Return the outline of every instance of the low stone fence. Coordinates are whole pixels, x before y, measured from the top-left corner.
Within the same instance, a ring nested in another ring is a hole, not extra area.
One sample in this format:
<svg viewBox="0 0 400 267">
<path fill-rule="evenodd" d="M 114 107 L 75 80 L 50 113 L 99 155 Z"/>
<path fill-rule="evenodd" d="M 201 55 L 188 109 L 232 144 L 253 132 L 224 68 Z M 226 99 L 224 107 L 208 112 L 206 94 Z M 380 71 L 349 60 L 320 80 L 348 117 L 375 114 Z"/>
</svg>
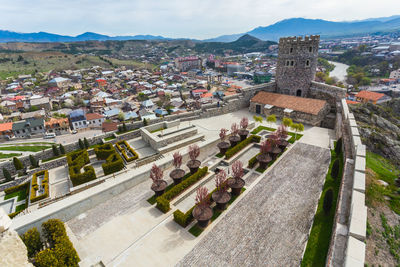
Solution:
<svg viewBox="0 0 400 267">
<path fill-rule="evenodd" d="M 327 266 L 335 266 L 336 262 L 334 257 L 344 257 L 343 262 L 343 266 L 349 267 L 356 266 L 364 266 L 366 245 L 367 208 L 365 205 L 365 183 L 366 179 L 365 175 L 366 167 L 366 147 L 362 144 L 356 122 L 354 116 L 349 110 L 346 100 L 342 99 L 341 103 L 342 119 L 342 136 L 347 135 L 348 139 L 344 142 L 346 155 L 345 160 L 344 176 L 340 189 L 337 213 L 335 217 L 334 226 L 330 247 L 327 259 Z M 344 182 L 352 186 L 346 189 L 350 191 L 350 202 L 346 210 L 340 210 L 343 199 L 344 195 Z M 348 216 L 345 222 L 340 223 L 338 213 Z M 340 242 L 344 243 L 342 245 L 334 244 Z M 341 241 L 344 236 L 345 242 Z M 354 170 L 351 166 L 354 165 Z"/>
</svg>

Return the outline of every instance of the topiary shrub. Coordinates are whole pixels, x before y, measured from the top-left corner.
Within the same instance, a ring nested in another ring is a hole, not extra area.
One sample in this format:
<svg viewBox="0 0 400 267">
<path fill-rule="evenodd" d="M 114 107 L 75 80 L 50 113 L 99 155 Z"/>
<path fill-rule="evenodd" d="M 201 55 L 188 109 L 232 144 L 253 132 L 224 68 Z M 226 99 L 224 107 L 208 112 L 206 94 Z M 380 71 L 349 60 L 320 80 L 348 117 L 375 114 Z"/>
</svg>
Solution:
<svg viewBox="0 0 400 267">
<path fill-rule="evenodd" d="M 228 159 L 230 158 L 240 151 L 252 142 L 256 143 L 260 142 L 261 137 L 256 135 L 251 135 L 251 136 L 240 142 L 238 144 L 231 148 L 229 148 L 225 154 L 225 158 Z"/>
<path fill-rule="evenodd" d="M 342 138 L 339 138 L 336 143 L 335 150 L 335 151 L 337 155 L 341 153 L 342 149 Z"/>
<path fill-rule="evenodd" d="M 40 234 L 36 227 L 30 229 L 22 235 L 21 236 L 22 241 L 23 241 L 27 248 L 28 253 L 28 257 L 30 258 L 34 256 L 36 254 L 42 249 L 43 245 L 40 238 Z"/>
<path fill-rule="evenodd" d="M 59 156 L 59 152 L 57 147 L 54 143 L 52 146 L 53 155 L 56 157 Z"/>
<path fill-rule="evenodd" d="M 38 162 L 34 156 L 33 155 L 29 155 L 29 157 L 30 163 L 33 168 L 35 168 L 39 167 Z"/>
<path fill-rule="evenodd" d="M 96 179 L 96 175 L 93 167 L 91 166 L 83 166 L 90 162 L 88 154 L 89 153 L 85 150 L 81 150 L 77 151 L 71 152 L 67 154 L 67 161 L 69 168 L 69 173 L 71 181 L 74 187 L 75 186 L 76 186 L 90 181 Z M 81 169 L 83 167 L 84 171 L 85 172 L 81 173 Z"/>
<path fill-rule="evenodd" d="M 175 223 L 176 222 L 183 227 L 185 227 L 190 224 L 190 222 L 194 220 L 192 213 L 195 206 L 194 206 L 190 209 L 185 213 L 184 213 L 178 209 L 173 213 L 174 219 Z"/>
<path fill-rule="evenodd" d="M 78 140 L 78 144 L 80 148 L 80 149 L 84 149 L 85 147 L 85 146 L 82 140 L 80 139 Z"/>
<path fill-rule="evenodd" d="M 48 170 L 43 170 L 33 174 L 32 179 L 32 184 L 30 198 L 30 202 L 33 203 L 48 197 L 49 195 L 49 175 Z M 45 191 L 42 195 L 38 196 L 36 196 L 36 190 L 38 190 L 38 188 L 37 177 L 43 175 L 44 175 L 44 179 L 42 181 L 42 186 L 44 187 L 44 191 Z"/>
<path fill-rule="evenodd" d="M 64 155 L 66 153 L 65 150 L 64 146 L 61 144 L 60 143 L 59 149 L 61 154 Z"/>
<path fill-rule="evenodd" d="M 330 211 L 332 207 L 333 197 L 333 192 L 332 188 L 328 188 L 325 192 L 323 203 L 323 209 L 326 215 L 327 214 L 330 212 Z"/>
<path fill-rule="evenodd" d="M 60 261 L 59 263 L 58 258 L 55 253 L 54 250 L 50 249 L 45 249 L 47 250 L 40 251 L 35 257 L 35 265 L 39 267 L 58 266 L 60 266 Z"/>
<path fill-rule="evenodd" d="M 100 160 L 105 160 L 112 154 L 116 153 L 116 152 L 112 144 L 111 143 L 107 143 L 105 144 L 96 146 L 94 149 L 96 156 L 97 159 Z"/>
<path fill-rule="evenodd" d="M 18 158 L 14 157 L 13 158 L 13 163 L 16 170 L 19 171 L 17 170 L 22 170 L 24 167 L 22 163 Z"/>
<path fill-rule="evenodd" d="M 331 176 L 335 181 L 338 177 L 340 169 L 339 161 L 340 160 L 336 159 L 333 164 L 332 167 L 331 172 Z"/>
<path fill-rule="evenodd" d="M 85 136 L 83 143 L 84 141 L 84 145 L 87 150 L 90 146 L 90 145 L 87 139 L 86 138 Z"/>
<path fill-rule="evenodd" d="M 3 175 L 6 180 L 6 181 L 10 181 L 12 178 L 11 174 L 10 173 L 7 169 L 3 167 Z"/>
<path fill-rule="evenodd" d="M 111 174 L 119 171 L 123 169 L 124 167 L 124 163 L 121 157 L 117 153 L 113 153 L 106 159 L 106 163 L 103 163 L 102 166 L 103 170 L 105 175 Z"/>
<path fill-rule="evenodd" d="M 139 156 L 135 150 L 124 140 L 120 140 L 122 141 L 119 141 L 115 144 L 117 148 L 121 153 L 127 162 L 129 162 L 139 158 Z M 127 153 L 126 153 L 124 148 L 120 145 L 122 144 L 126 145 L 125 146 L 133 155 L 132 157 L 128 157 Z"/>
</svg>

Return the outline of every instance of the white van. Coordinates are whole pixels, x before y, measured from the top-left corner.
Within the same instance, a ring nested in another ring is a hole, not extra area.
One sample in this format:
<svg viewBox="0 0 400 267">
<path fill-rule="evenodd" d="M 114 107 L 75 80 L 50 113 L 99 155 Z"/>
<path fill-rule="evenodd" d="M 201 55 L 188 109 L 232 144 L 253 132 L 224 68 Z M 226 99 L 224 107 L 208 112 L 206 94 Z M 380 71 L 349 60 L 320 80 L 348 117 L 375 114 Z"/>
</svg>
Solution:
<svg viewBox="0 0 400 267">
<path fill-rule="evenodd" d="M 57 137 L 56 136 L 56 134 L 54 133 L 45 133 L 44 138 L 45 139 L 49 139 Z"/>
</svg>

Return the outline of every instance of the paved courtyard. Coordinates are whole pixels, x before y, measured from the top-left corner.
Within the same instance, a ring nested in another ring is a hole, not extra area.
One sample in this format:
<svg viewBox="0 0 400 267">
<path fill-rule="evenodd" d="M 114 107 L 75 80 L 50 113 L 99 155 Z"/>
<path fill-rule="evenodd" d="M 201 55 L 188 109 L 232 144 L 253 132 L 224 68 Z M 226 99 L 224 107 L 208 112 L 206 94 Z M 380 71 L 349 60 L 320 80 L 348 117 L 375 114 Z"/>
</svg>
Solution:
<svg viewBox="0 0 400 267">
<path fill-rule="evenodd" d="M 323 184 L 330 159 L 330 153 L 328 149 L 301 143 L 297 143 L 286 156 L 274 166 L 266 176 L 259 181 L 219 222 L 195 247 L 178 265 L 183 266 L 298 266 L 300 262 L 314 214 L 315 209 Z"/>
</svg>

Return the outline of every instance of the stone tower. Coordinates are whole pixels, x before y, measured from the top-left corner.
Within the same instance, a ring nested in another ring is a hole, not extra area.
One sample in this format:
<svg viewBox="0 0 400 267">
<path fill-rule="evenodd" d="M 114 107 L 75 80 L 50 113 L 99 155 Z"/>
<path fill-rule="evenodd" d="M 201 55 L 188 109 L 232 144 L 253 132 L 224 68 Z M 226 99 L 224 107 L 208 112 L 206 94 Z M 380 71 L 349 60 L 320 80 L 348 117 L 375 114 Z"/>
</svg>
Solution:
<svg viewBox="0 0 400 267">
<path fill-rule="evenodd" d="M 316 71 L 320 36 L 318 35 L 311 35 L 313 36 L 297 37 L 280 38 L 279 43 L 279 49 L 276 73 L 277 92 L 283 94 L 305 97 L 307 98 L 311 83 L 314 79 Z"/>
</svg>

